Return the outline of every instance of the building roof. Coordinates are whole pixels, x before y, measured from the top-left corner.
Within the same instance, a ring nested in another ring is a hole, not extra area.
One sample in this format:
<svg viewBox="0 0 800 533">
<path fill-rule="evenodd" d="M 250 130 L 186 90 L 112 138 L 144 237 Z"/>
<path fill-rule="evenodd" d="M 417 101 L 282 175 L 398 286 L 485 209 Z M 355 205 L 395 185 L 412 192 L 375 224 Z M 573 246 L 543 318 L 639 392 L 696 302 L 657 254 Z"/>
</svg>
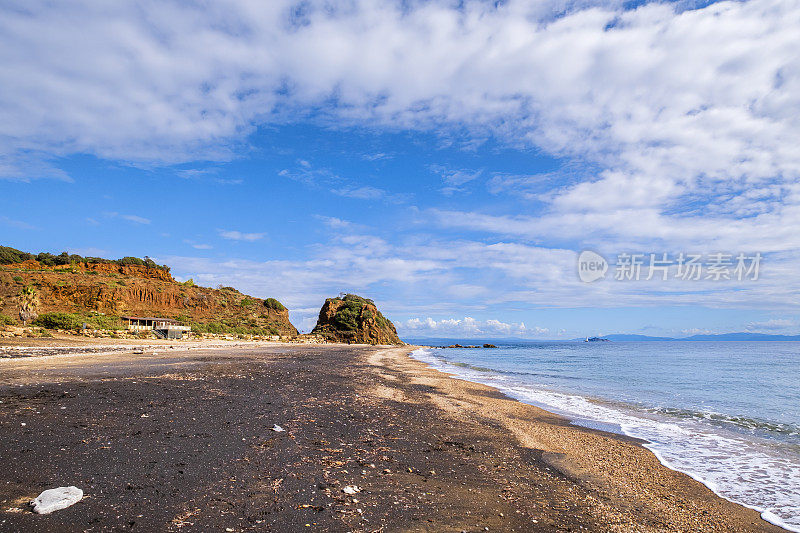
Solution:
<svg viewBox="0 0 800 533">
<path fill-rule="evenodd" d="M 172 319 L 160 317 L 140 317 L 126 316 L 122 316 L 121 319 L 132 320 L 158 321 L 164 322 L 175 323 L 179 323 L 179 321 Z"/>
</svg>

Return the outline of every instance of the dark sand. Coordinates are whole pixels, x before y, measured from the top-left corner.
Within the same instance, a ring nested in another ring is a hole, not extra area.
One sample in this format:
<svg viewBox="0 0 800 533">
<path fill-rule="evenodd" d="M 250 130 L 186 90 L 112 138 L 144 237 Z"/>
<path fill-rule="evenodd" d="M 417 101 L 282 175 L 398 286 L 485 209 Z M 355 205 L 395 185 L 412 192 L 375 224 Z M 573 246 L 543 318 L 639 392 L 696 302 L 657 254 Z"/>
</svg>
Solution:
<svg viewBox="0 0 800 533">
<path fill-rule="evenodd" d="M 661 466 L 653 455 L 633 440 L 575 426 L 552 414 L 508 399 L 491 388 L 453 379 L 407 357 L 408 349 L 379 349 L 360 347 L 280 345 L 265 347 L 160 352 L 159 356 L 121 354 L 0 359 L 0 531 L 341 531 L 709 531 L 784 531 L 761 520 L 755 511 L 727 502 L 688 477 Z M 45 488 L 75 484 L 87 494 L 81 503 L 43 517 L 30 512 L 26 502 Z M 350 484 L 362 489 L 352 496 L 342 492 Z M 271 432 L 274 423 L 288 431 Z"/>
</svg>

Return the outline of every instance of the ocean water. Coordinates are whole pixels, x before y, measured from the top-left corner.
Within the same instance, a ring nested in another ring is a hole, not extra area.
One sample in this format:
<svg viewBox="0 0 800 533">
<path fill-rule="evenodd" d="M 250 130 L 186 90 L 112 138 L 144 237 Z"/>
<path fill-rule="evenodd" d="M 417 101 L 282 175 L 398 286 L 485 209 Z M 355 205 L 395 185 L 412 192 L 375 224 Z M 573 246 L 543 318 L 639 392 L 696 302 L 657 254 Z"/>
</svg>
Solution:
<svg viewBox="0 0 800 533">
<path fill-rule="evenodd" d="M 468 380 L 491 385 L 517 399 L 569 417 L 577 423 L 622 433 L 648 441 L 646 445 L 665 465 L 686 473 L 707 485 L 719 495 L 760 511 L 765 519 L 790 530 L 800 532 L 800 342 L 551 342 L 499 345 L 497 349 L 418 349 L 411 356 Z"/>
</svg>

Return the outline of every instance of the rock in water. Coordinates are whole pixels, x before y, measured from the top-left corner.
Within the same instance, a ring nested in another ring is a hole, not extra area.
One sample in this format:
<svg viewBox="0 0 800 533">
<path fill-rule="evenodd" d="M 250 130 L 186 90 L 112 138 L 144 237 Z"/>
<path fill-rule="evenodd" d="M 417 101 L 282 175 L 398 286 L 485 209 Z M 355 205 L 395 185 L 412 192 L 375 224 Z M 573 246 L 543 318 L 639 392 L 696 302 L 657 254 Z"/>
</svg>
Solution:
<svg viewBox="0 0 800 533">
<path fill-rule="evenodd" d="M 312 334 L 320 335 L 330 342 L 377 344 L 404 344 L 397 335 L 394 325 L 380 313 L 373 301 L 353 294 L 349 294 L 335 298 L 327 299 L 320 312 L 318 320 Z"/>
<path fill-rule="evenodd" d="M 48 514 L 58 510 L 64 509 L 80 501 L 83 497 L 83 491 L 74 486 L 68 486 L 45 490 L 36 498 L 31 503 L 34 512 L 40 514 Z"/>
</svg>

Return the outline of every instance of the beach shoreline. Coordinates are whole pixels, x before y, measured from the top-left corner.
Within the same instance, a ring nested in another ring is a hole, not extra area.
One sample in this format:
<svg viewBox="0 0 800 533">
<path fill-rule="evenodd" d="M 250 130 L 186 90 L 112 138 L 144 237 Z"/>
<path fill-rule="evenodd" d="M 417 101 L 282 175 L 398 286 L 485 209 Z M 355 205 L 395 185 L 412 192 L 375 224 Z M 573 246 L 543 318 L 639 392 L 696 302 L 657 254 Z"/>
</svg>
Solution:
<svg viewBox="0 0 800 533">
<path fill-rule="evenodd" d="M 579 388 L 558 388 L 550 384 L 530 383 L 519 377 L 504 363 L 492 364 L 492 359 L 504 360 L 505 353 L 493 354 L 482 361 L 472 356 L 445 357 L 435 354 L 435 347 L 424 346 L 411 353 L 414 359 L 456 378 L 493 387 L 513 399 L 565 417 L 574 424 L 636 439 L 666 467 L 685 474 L 704 485 L 720 497 L 759 512 L 763 520 L 789 531 L 800 531 L 795 520 L 781 516 L 783 511 L 792 509 L 792 499 L 796 493 L 782 476 L 792 477 L 784 471 L 791 456 L 776 456 L 769 477 L 756 478 L 749 465 L 761 465 L 774 451 L 771 441 L 744 438 L 729 427 L 701 426 L 697 423 L 680 425 L 685 420 L 666 417 L 658 418 L 653 409 L 645 409 L 631 401 L 611 399 L 595 386 L 593 393 L 581 392 Z M 753 419 L 730 416 L 734 423 L 749 424 Z M 574 368 L 566 368 L 564 374 L 574 378 Z M 699 416 L 713 420 L 715 416 L 701 412 Z M 626 387 L 624 394 L 629 395 L 636 393 Z M 691 440 L 691 444 L 681 443 L 680 438 Z M 696 448 L 697 453 L 685 448 Z M 723 415 L 717 415 L 727 423 Z M 745 464 L 743 457 L 751 461 Z"/>
<path fill-rule="evenodd" d="M 52 358 L 43 366 L 38 358 L 0 359 L 0 528 L 28 531 L 103 529 L 221 530 L 422 531 L 540 530 L 647 531 L 785 531 L 760 519 L 759 512 L 725 500 L 694 479 L 666 467 L 636 439 L 570 424 L 567 419 L 505 396 L 495 389 L 448 375 L 408 356 L 414 347 L 273 344 L 269 345 L 204 348 L 132 356 L 128 353 L 91 354 Z M 43 518 L 28 512 L 24 503 L 46 488 L 73 484 L 82 488 L 88 496 L 73 507 Z M 358 487 L 354 494 L 343 493 L 344 487 Z M 287 431 L 270 431 L 275 423 Z"/>
</svg>

